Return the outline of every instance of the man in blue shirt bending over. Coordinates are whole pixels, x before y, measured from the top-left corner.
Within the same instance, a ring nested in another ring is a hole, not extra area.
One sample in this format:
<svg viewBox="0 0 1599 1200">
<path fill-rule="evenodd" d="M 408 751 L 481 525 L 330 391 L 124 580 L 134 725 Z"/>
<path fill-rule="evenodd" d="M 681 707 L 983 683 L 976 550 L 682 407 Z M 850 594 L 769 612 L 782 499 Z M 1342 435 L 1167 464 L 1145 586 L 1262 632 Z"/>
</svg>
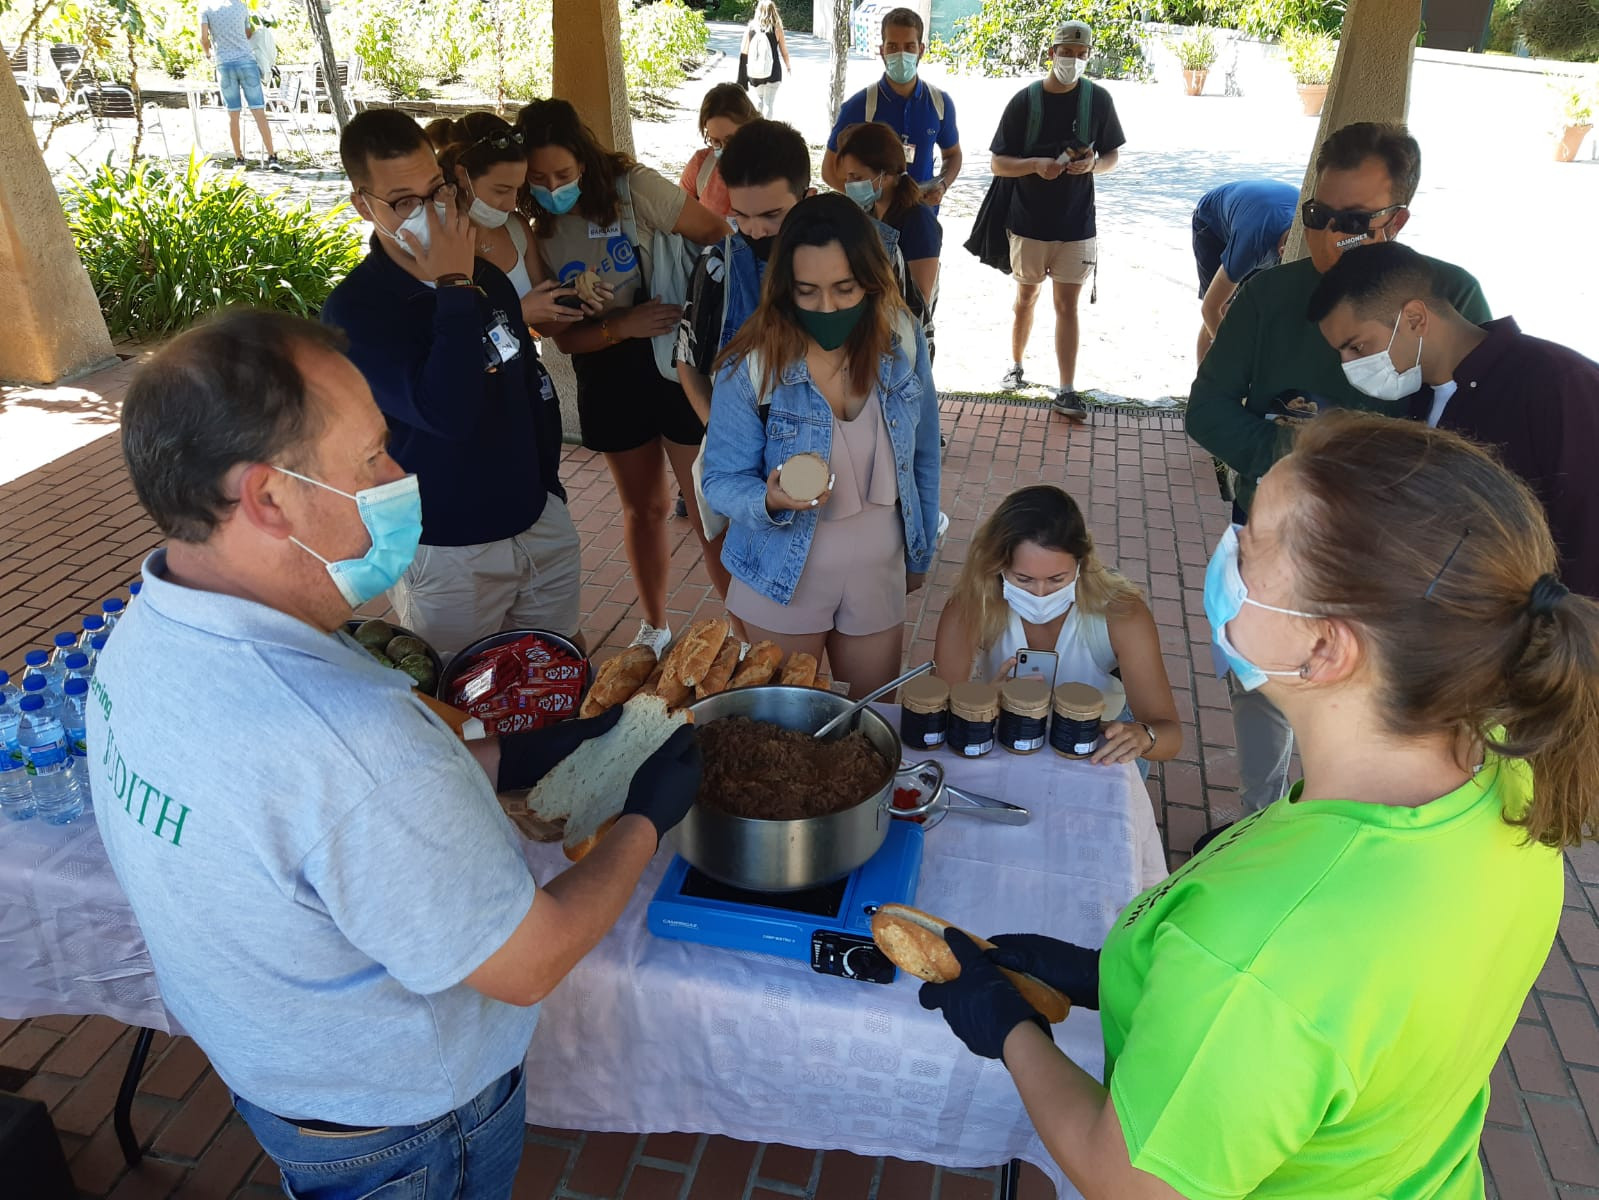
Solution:
<svg viewBox="0 0 1599 1200">
<path fill-rule="evenodd" d="M 1198 340 L 1198 360 L 1203 361 L 1234 294 L 1248 276 L 1280 263 L 1282 251 L 1298 205 L 1299 192 L 1296 186 L 1271 180 L 1244 180 L 1214 187 L 1201 198 L 1192 215 L 1193 248 L 1199 279 L 1202 325 Z"/>
<path fill-rule="evenodd" d="M 886 68 L 883 78 L 844 101 L 829 137 L 822 165 L 822 178 L 833 190 L 844 191 L 844 180 L 837 155 L 839 136 L 844 129 L 863 122 L 880 122 L 895 128 L 904 143 L 909 173 L 923 188 L 927 203 L 936 209 L 961 170 L 962 158 L 954 102 L 948 95 L 918 78 L 919 63 L 925 49 L 923 20 L 915 10 L 900 7 L 883 16 L 880 54 Z M 936 180 L 933 172 L 934 146 L 940 150 L 941 166 Z"/>
</svg>

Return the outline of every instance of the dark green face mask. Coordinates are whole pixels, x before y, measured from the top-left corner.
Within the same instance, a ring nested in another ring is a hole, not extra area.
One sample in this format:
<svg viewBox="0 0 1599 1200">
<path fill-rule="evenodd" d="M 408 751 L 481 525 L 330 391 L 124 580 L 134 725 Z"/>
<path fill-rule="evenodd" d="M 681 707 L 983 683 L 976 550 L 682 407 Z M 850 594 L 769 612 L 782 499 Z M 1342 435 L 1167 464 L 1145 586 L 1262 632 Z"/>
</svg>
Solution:
<svg viewBox="0 0 1599 1200">
<path fill-rule="evenodd" d="M 829 312 L 814 311 L 796 307 L 796 312 L 802 328 L 824 351 L 834 351 L 845 343 L 865 313 L 866 302 L 864 298 L 854 306 Z"/>
</svg>

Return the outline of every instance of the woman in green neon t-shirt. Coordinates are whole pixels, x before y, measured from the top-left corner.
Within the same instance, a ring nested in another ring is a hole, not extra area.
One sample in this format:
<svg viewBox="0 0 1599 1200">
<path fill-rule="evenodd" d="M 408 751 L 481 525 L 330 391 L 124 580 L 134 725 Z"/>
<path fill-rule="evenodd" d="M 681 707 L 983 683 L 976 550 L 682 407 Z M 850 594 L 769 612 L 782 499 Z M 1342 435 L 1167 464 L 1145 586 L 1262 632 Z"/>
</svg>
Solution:
<svg viewBox="0 0 1599 1200">
<path fill-rule="evenodd" d="M 963 967 L 959 980 L 921 990 L 973 1051 L 1004 1060 L 1047 1148 L 1086 1198 L 1483 1197 L 1479 1147 L 1491 1069 L 1551 946 L 1563 899 L 1562 851 L 1593 831 L 1599 794 L 1599 604 L 1567 592 L 1554 575 L 1555 549 L 1536 498 L 1479 447 L 1416 423 L 1333 412 L 1310 424 L 1261 484 L 1248 528 L 1225 534 L 1206 575 L 1206 606 L 1216 642 L 1245 683 L 1261 686 L 1294 726 L 1306 777 L 1281 801 L 1243 819 L 1117 917 L 1100 952 L 1037 935 L 1001 935 L 987 957 L 957 931 L 949 939 Z M 1065 1058 L 995 964 L 1034 973 L 1101 1015 L 1108 1089 Z"/>
</svg>

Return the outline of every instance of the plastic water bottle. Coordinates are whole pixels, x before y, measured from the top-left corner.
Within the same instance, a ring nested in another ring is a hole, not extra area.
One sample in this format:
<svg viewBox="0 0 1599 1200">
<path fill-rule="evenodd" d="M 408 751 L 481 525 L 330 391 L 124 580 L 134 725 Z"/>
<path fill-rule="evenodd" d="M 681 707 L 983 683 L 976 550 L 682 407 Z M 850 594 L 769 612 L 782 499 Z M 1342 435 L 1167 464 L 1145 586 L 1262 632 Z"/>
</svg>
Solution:
<svg viewBox="0 0 1599 1200">
<path fill-rule="evenodd" d="M 40 697 L 45 711 L 53 717 L 58 717 L 61 703 L 61 694 L 51 687 L 47 677 L 41 673 L 25 677 L 23 688 L 23 699 L 36 695 Z"/>
<path fill-rule="evenodd" d="M 87 760 L 86 731 L 86 713 L 88 701 L 88 679 L 69 676 L 64 686 L 64 696 L 61 719 L 71 758 L 71 774 L 82 805 L 88 806 L 90 802 L 90 789 Z"/>
<path fill-rule="evenodd" d="M 26 820 L 36 815 L 30 780 L 23 761 L 17 739 L 21 712 L 9 698 L 0 695 L 0 815 L 12 820 Z"/>
<path fill-rule="evenodd" d="M 25 668 L 23 678 L 24 687 L 28 679 L 37 675 L 49 682 L 52 677 L 49 670 L 49 652 L 41 649 L 33 649 L 25 652 Z"/>
<path fill-rule="evenodd" d="M 65 662 L 66 657 L 77 650 L 79 637 L 76 633 L 64 631 L 54 635 L 50 665 L 57 678 L 56 686 L 59 688 L 64 681 L 67 673 Z"/>
<path fill-rule="evenodd" d="M 0 699 L 11 704 L 15 716 L 16 706 L 20 699 L 21 693 L 20 687 L 10 681 L 9 672 L 0 669 Z"/>
<path fill-rule="evenodd" d="M 67 690 L 67 685 L 75 679 L 81 679 L 87 683 L 92 677 L 92 664 L 89 654 L 80 648 L 65 657 L 64 664 L 66 675 L 63 682 L 63 695 Z"/>
<path fill-rule="evenodd" d="M 19 742 L 32 773 L 32 797 L 37 815 L 49 824 L 67 824 L 82 815 L 83 805 L 73 774 L 63 726 L 55 716 L 44 711 L 44 697 L 34 694 L 25 696 L 21 702 L 22 718 L 19 729 Z"/>
<path fill-rule="evenodd" d="M 137 580 L 129 584 L 130 597 L 129 604 L 131 605 L 132 601 L 137 598 L 142 589 L 142 580 Z"/>
<path fill-rule="evenodd" d="M 125 607 L 124 603 L 121 599 L 112 597 L 103 601 L 101 605 L 102 618 L 105 626 L 105 632 L 109 634 L 120 619 Z"/>
<path fill-rule="evenodd" d="M 97 666 L 98 661 L 105 648 L 107 636 L 103 631 L 90 637 L 88 653 L 90 661 L 89 670 L 92 675 Z"/>
<path fill-rule="evenodd" d="M 92 637 L 105 631 L 105 625 L 104 618 L 96 613 L 82 617 L 82 631 L 78 639 L 79 648 L 87 651 Z"/>
</svg>

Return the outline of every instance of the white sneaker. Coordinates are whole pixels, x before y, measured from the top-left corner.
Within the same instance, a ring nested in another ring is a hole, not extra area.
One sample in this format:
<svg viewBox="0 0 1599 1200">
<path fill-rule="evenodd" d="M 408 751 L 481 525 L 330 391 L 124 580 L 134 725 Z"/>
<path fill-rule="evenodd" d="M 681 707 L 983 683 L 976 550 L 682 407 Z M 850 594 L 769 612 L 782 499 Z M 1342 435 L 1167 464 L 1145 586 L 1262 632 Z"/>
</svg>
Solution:
<svg viewBox="0 0 1599 1200">
<path fill-rule="evenodd" d="M 950 524 L 950 520 L 947 514 L 941 511 L 939 511 L 935 539 L 935 550 L 941 546 L 945 538 Z"/>
<path fill-rule="evenodd" d="M 1014 364 L 1002 375 L 1001 386 L 1007 390 L 1015 390 L 1024 386 L 1023 368 L 1018 364 Z"/>
<path fill-rule="evenodd" d="M 638 631 L 629 646 L 649 646 L 655 653 L 658 660 L 663 657 L 672 640 L 672 634 L 669 627 L 654 627 L 646 621 L 641 621 Z"/>
</svg>

